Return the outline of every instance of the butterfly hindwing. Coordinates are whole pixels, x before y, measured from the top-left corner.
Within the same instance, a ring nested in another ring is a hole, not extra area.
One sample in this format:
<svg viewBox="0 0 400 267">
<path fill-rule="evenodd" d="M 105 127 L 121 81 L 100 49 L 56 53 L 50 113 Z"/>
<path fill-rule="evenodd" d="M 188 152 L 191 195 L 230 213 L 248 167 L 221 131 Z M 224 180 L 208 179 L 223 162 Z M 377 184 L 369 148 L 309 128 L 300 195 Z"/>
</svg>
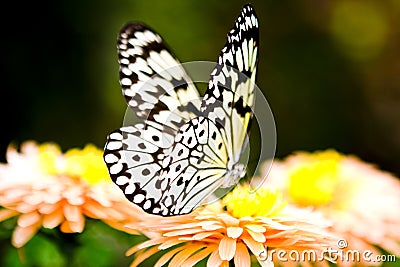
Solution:
<svg viewBox="0 0 400 267">
<path fill-rule="evenodd" d="M 191 212 L 203 199 L 216 190 L 219 185 L 218 181 L 226 174 L 226 163 L 228 159 L 228 152 L 223 144 L 223 140 L 220 132 L 216 125 L 206 117 L 201 116 L 191 120 L 180 128 L 173 144 L 163 162 L 163 169 L 160 179 L 165 184 L 161 201 L 161 208 L 164 216 L 183 214 Z"/>
</svg>

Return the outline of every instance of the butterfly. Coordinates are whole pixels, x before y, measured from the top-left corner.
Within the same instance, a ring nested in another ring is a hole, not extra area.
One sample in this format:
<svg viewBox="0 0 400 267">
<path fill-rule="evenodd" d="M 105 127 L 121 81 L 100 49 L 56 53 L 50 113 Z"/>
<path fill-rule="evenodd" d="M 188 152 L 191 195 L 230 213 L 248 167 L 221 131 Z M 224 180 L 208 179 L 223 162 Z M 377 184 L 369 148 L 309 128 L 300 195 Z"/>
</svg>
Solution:
<svg viewBox="0 0 400 267">
<path fill-rule="evenodd" d="M 144 24 L 135 22 L 126 24 L 120 32 L 117 43 L 120 68 L 120 82 L 127 104 L 140 120 L 139 123 L 122 127 L 109 134 L 105 147 L 104 160 L 114 183 L 118 185 L 128 199 L 148 213 L 164 216 L 172 216 L 190 213 L 218 188 L 226 188 L 235 185 L 245 174 L 245 164 L 239 162 L 240 157 L 247 142 L 247 136 L 253 112 L 254 88 L 258 58 L 259 31 L 257 16 L 251 4 L 245 4 L 228 34 L 226 43 L 220 53 L 215 67 L 211 73 L 207 89 L 201 101 L 198 91 L 180 63 L 157 33 Z"/>
</svg>

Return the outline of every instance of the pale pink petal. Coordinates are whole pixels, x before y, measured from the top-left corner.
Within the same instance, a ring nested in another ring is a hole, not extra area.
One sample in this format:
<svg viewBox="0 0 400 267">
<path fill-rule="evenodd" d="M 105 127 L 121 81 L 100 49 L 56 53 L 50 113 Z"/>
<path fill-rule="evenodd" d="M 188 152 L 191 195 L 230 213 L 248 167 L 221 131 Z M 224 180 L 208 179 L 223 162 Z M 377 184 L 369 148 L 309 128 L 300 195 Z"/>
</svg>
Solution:
<svg viewBox="0 0 400 267">
<path fill-rule="evenodd" d="M 80 220 L 81 218 L 81 209 L 80 207 L 67 204 L 66 203 L 63 207 L 64 213 L 65 216 L 68 221 L 76 222 Z"/>
<path fill-rule="evenodd" d="M 214 251 L 218 249 L 214 246 L 210 246 L 210 245 L 205 248 L 191 256 L 180 266 L 185 267 L 191 267 L 193 266 L 200 261 L 205 258 Z"/>
<path fill-rule="evenodd" d="M 166 253 L 162 256 L 160 258 L 156 263 L 154 266 L 156 267 L 160 266 L 158 267 L 164 266 L 165 263 L 169 261 L 172 257 L 183 249 L 185 248 L 183 247 L 178 247 Z"/>
<path fill-rule="evenodd" d="M 21 227 L 17 226 L 12 235 L 12 245 L 16 247 L 17 248 L 19 248 L 25 245 L 37 232 L 40 228 L 40 224 L 38 223 L 34 224 L 27 227 Z"/>
<path fill-rule="evenodd" d="M 227 230 L 227 236 L 231 238 L 235 238 L 235 239 L 239 237 L 243 232 L 243 228 L 241 227 L 228 227 Z"/>
<path fill-rule="evenodd" d="M 8 219 L 9 218 L 10 218 L 19 214 L 17 211 L 6 209 L 2 209 L 4 210 L 0 210 L 0 221 L 3 221 Z"/>
<path fill-rule="evenodd" d="M 56 227 L 61 224 L 64 219 L 64 215 L 62 211 L 63 210 L 57 210 L 52 213 L 43 215 L 43 223 L 42 221 L 43 227 L 51 229 Z"/>
<path fill-rule="evenodd" d="M 179 244 L 186 242 L 184 240 L 176 239 L 171 239 L 169 240 L 164 242 L 160 245 L 157 247 L 161 250 L 163 250 L 176 245 Z"/>
<path fill-rule="evenodd" d="M 219 254 L 221 259 L 224 260 L 230 260 L 234 257 L 236 250 L 236 239 L 234 239 L 229 237 L 225 237 L 221 239 L 219 246 Z"/>
<path fill-rule="evenodd" d="M 201 240 L 210 236 L 214 235 L 222 238 L 222 234 L 220 232 L 216 231 L 210 231 L 208 232 L 203 232 L 196 234 L 191 237 L 191 239 L 196 240 Z"/>
<path fill-rule="evenodd" d="M 164 234 L 164 236 L 168 237 L 173 236 L 185 235 L 190 234 L 198 233 L 204 231 L 200 228 L 193 228 L 191 229 L 187 229 L 175 231 L 172 231 Z"/>
<path fill-rule="evenodd" d="M 220 257 L 219 254 L 219 250 L 214 250 L 211 254 L 207 261 L 207 267 L 212 267 L 219 266 L 221 265 L 223 261 Z"/>
<path fill-rule="evenodd" d="M 266 231 L 266 228 L 263 226 L 256 224 L 246 224 L 245 227 L 250 230 L 254 232 L 263 233 Z"/>
<path fill-rule="evenodd" d="M 44 203 L 40 205 L 38 211 L 42 214 L 49 214 L 53 212 L 57 209 L 59 208 L 59 204 L 54 204 Z"/>
<path fill-rule="evenodd" d="M 33 213 L 28 213 L 20 215 L 18 219 L 18 226 L 23 227 L 21 228 L 27 227 L 31 225 L 38 224 L 41 220 L 41 216 L 36 212 L 31 212 Z"/>
<path fill-rule="evenodd" d="M 238 226 L 240 222 L 240 220 L 231 216 L 227 214 L 220 214 L 218 217 L 228 226 Z"/>
<path fill-rule="evenodd" d="M 252 230 L 247 229 L 247 231 L 254 240 L 258 242 L 262 243 L 266 242 L 266 238 L 263 233 L 256 232 L 250 231 Z"/>
<path fill-rule="evenodd" d="M 32 205 L 28 203 L 23 202 L 21 203 L 15 208 L 18 212 L 23 213 L 27 213 L 32 212 L 38 209 L 38 206 L 36 205 Z"/>
<path fill-rule="evenodd" d="M 137 266 L 144 260 L 148 258 L 152 255 L 158 251 L 157 247 L 153 247 L 140 254 L 136 256 L 134 260 L 131 264 L 130 266 L 132 267 Z"/>
<path fill-rule="evenodd" d="M 241 238 L 253 254 L 257 257 L 265 253 L 265 249 L 262 243 L 257 242 L 253 239 L 249 237 L 243 236 Z"/>
<path fill-rule="evenodd" d="M 207 245 L 203 244 L 195 244 L 191 245 L 192 244 L 185 246 L 185 249 L 177 253 L 172 259 L 169 264 L 169 266 L 180 266 L 195 252 L 201 249 Z"/>
<path fill-rule="evenodd" d="M 251 265 L 250 255 L 247 248 L 244 244 L 240 242 L 240 243 L 237 244 L 236 252 L 234 256 L 234 262 L 235 266 L 246 267 L 250 267 Z"/>
</svg>

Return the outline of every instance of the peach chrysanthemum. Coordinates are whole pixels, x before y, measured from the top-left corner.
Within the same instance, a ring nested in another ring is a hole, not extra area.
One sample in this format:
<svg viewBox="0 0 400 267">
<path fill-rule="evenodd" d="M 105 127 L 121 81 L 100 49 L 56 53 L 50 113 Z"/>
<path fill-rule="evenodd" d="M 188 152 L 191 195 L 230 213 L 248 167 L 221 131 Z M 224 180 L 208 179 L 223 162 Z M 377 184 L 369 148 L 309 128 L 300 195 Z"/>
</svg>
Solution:
<svg viewBox="0 0 400 267">
<path fill-rule="evenodd" d="M 162 266 L 168 264 L 168 266 L 193 266 L 207 257 L 207 266 L 229 266 L 229 262 L 233 262 L 235 266 L 245 267 L 251 266 L 252 258 L 262 266 L 273 266 L 271 258 L 266 256 L 270 249 L 278 249 L 287 251 L 292 250 L 302 251 L 306 249 L 310 249 L 320 252 L 331 244 L 333 238 L 324 232 L 325 224 L 317 214 L 287 206 L 277 191 L 273 191 L 263 188 L 251 194 L 249 186 L 240 186 L 230 193 L 222 200 L 210 205 L 198 208 L 192 214 L 172 217 L 144 216 L 140 225 L 135 224 L 131 227 L 139 228 L 151 238 L 147 241 L 137 245 L 128 251 L 128 256 L 136 252 L 136 257 L 130 266 L 136 266 L 152 255 L 160 251 L 168 250 L 158 260 L 155 266 Z"/>
<path fill-rule="evenodd" d="M 376 265 L 380 262 L 374 262 L 374 257 L 380 253 L 375 247 L 380 247 L 392 254 L 400 256 L 400 181 L 391 174 L 380 170 L 370 164 L 363 162 L 355 156 L 345 156 L 333 150 L 325 151 L 312 153 L 300 152 L 288 157 L 282 161 L 274 161 L 273 166 L 266 181 L 270 186 L 282 190 L 290 203 L 300 206 L 311 207 L 321 213 L 332 222 L 332 231 L 346 239 L 344 252 L 357 249 L 361 254 L 360 260 L 363 265 Z M 355 263 L 345 257 L 337 262 L 344 267 Z M 372 252 L 371 258 L 363 259 L 362 253 L 368 250 Z"/>
<path fill-rule="evenodd" d="M 125 221 L 134 219 L 137 208 L 123 197 L 108 177 L 107 171 L 102 159 L 102 151 L 92 145 L 88 145 L 83 149 L 71 149 L 63 155 L 58 146 L 54 144 L 46 144 L 38 145 L 33 142 L 26 142 L 21 145 L 21 154 L 11 145 L 6 154 L 8 163 L 0 165 L 0 208 L 0 221 L 17 216 L 17 224 L 12 237 L 12 244 L 16 247 L 23 247 L 41 227 L 50 228 L 60 227 L 61 231 L 67 233 L 78 233 L 83 231 L 85 223 L 85 216 L 102 220 L 117 228 L 121 228 Z"/>
</svg>

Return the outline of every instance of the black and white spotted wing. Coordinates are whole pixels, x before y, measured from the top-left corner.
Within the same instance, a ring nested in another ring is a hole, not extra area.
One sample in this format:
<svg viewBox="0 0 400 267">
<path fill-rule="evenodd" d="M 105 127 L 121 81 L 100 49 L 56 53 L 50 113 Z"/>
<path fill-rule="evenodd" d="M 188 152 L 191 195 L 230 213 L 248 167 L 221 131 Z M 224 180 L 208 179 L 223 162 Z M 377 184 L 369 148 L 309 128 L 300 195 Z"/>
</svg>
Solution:
<svg viewBox="0 0 400 267">
<path fill-rule="evenodd" d="M 241 153 L 252 116 L 252 109 L 254 101 L 254 89 L 258 59 L 258 51 L 259 35 L 258 20 L 252 5 L 245 5 L 236 21 L 234 26 L 227 36 L 227 42 L 220 54 L 218 60 L 218 64 L 212 72 L 208 87 L 201 106 L 202 113 L 210 119 L 220 128 L 224 140 L 228 148 L 230 158 L 237 162 Z"/>
<path fill-rule="evenodd" d="M 172 53 L 160 36 L 143 23 L 129 23 L 123 27 L 119 35 L 118 42 L 118 51 L 120 67 L 120 83 L 122 87 L 122 91 L 129 106 L 136 114 L 141 119 L 147 122 L 162 124 L 164 133 L 166 131 L 175 134 L 177 129 L 190 119 L 197 115 L 199 109 L 198 104 L 193 104 L 192 100 L 199 100 L 199 93 L 191 80 L 184 70 L 181 64 Z"/>
<path fill-rule="evenodd" d="M 108 136 L 104 154 L 104 159 L 112 179 L 121 189 L 129 200 L 138 205 L 147 212 L 156 214 L 160 211 L 158 202 L 161 197 L 161 192 L 156 186 L 166 149 L 170 147 L 179 128 L 185 123 L 199 114 L 200 103 L 195 101 L 200 98 L 197 90 L 179 62 L 169 50 L 159 35 L 143 24 L 139 23 L 129 23 L 121 29 L 118 40 L 118 49 L 120 68 L 120 82 L 122 90 L 128 105 L 143 122 L 131 126 L 123 127 L 113 132 Z"/>
<path fill-rule="evenodd" d="M 210 82 L 201 106 L 202 115 L 191 120 L 182 126 L 175 138 L 174 143 L 163 162 L 159 184 L 162 191 L 162 197 L 159 204 L 163 215 L 175 215 L 189 213 L 209 195 L 219 187 L 229 187 L 235 184 L 244 174 L 244 166 L 239 163 L 239 159 L 252 115 L 252 108 L 254 100 L 254 87 L 256 72 L 258 48 L 258 21 L 252 5 L 245 5 L 233 28 L 228 34 L 226 43 L 219 56 L 217 65 L 211 74 Z"/>
</svg>

